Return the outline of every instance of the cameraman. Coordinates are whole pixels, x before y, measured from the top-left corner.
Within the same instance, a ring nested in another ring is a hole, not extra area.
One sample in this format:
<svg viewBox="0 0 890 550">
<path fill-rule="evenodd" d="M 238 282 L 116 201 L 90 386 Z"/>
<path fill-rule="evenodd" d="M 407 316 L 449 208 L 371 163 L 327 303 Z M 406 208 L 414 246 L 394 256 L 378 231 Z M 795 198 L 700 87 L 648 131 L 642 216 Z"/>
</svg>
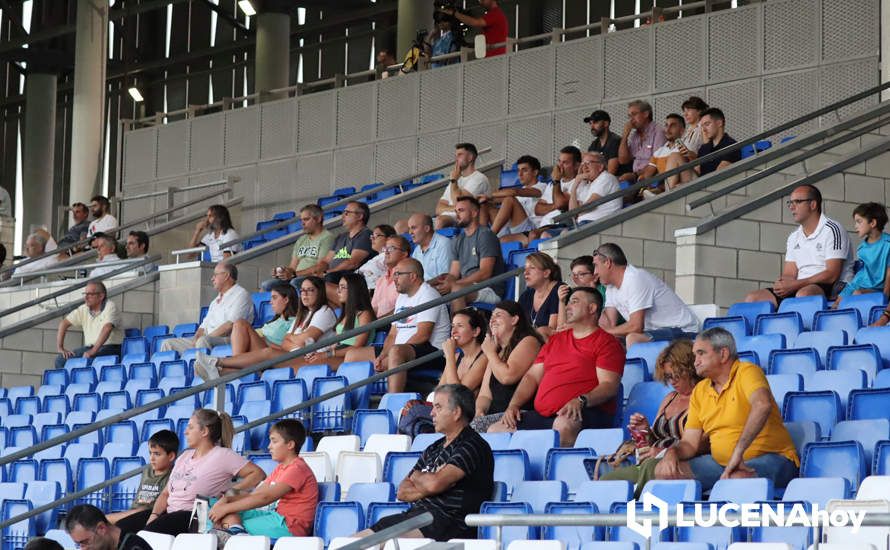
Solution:
<svg viewBox="0 0 890 550">
<path fill-rule="evenodd" d="M 461 47 L 462 40 L 459 33 L 460 25 L 456 19 L 438 11 L 434 13 L 435 29 L 429 36 L 428 41 L 431 46 L 431 54 L 433 57 L 443 55 L 457 51 Z M 454 62 L 456 60 L 450 59 L 451 60 L 433 62 L 431 66 L 434 68 L 443 66 Z"/>
<path fill-rule="evenodd" d="M 487 46 L 502 43 L 507 40 L 508 28 L 508 20 L 498 4 L 498 0 L 479 0 L 479 4 L 487 11 L 482 18 L 473 17 L 450 7 L 438 7 L 439 11 L 452 16 L 463 24 L 482 30 L 485 37 Z M 501 46 L 493 49 L 488 49 L 486 57 L 506 54 L 506 46 Z"/>
</svg>

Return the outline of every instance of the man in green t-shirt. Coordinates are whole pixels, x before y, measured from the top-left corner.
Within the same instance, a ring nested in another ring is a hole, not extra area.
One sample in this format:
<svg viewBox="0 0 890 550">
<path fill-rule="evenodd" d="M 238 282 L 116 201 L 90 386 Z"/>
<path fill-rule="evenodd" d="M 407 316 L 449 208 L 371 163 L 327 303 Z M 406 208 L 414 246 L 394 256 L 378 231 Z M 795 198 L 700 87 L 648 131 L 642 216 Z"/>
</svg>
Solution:
<svg viewBox="0 0 890 550">
<path fill-rule="evenodd" d="M 310 204 L 303 207 L 300 212 L 300 217 L 304 234 L 295 242 L 290 263 L 286 266 L 277 266 L 272 271 L 273 279 L 266 280 L 261 283 L 262 288 L 267 292 L 276 281 L 298 281 L 309 275 L 315 275 L 316 267 L 320 259 L 326 256 L 334 241 L 334 235 L 323 227 L 323 210 L 315 204 Z"/>
</svg>

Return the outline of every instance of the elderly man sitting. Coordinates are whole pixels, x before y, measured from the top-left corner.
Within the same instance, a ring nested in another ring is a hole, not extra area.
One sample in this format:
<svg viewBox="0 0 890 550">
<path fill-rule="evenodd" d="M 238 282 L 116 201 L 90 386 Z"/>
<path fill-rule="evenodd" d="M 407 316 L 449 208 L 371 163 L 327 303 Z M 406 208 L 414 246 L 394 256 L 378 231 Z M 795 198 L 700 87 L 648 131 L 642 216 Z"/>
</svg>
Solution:
<svg viewBox="0 0 890 550">
<path fill-rule="evenodd" d="M 85 357 L 89 358 L 101 355 L 118 355 L 123 338 L 120 314 L 115 303 L 107 299 L 107 290 L 102 282 L 94 281 L 87 284 L 84 293 L 84 304 L 70 313 L 60 322 L 57 333 L 57 349 L 59 354 L 55 362 L 55 369 L 63 368 L 68 358 Z M 83 329 L 83 346 L 71 350 L 65 349 L 65 337 L 70 327 Z"/>
<path fill-rule="evenodd" d="M 40 232 L 35 232 L 28 236 L 25 243 L 25 254 L 28 259 L 39 257 L 45 253 L 48 241 L 44 235 Z M 39 260 L 17 267 L 12 274 L 21 274 L 35 272 L 53 267 L 58 261 L 57 256 L 51 255 Z"/>
</svg>

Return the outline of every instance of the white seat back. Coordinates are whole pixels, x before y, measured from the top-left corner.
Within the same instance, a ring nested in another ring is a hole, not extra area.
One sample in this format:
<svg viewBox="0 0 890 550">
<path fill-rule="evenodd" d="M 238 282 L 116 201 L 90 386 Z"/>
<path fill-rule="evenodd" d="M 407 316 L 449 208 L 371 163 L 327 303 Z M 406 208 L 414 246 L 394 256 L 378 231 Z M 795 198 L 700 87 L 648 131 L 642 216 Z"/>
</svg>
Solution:
<svg viewBox="0 0 890 550">
<path fill-rule="evenodd" d="M 314 473 L 317 482 L 326 482 L 333 481 L 334 473 L 330 458 L 326 452 L 303 452 L 299 455 L 306 463 Z"/>
<path fill-rule="evenodd" d="M 554 540 L 512 540 L 507 547 L 507 550 L 565 550 L 566 547 L 564 541 Z"/>
<path fill-rule="evenodd" d="M 424 538 L 397 538 L 398 546 L 398 550 L 413 550 L 430 543 L 435 542 L 434 539 Z M 384 550 L 396 550 L 396 546 L 392 539 L 384 544 Z"/>
<path fill-rule="evenodd" d="M 404 434 L 371 434 L 368 439 L 363 450 L 365 452 L 375 452 L 380 458 L 381 464 L 385 462 L 386 454 L 390 452 L 405 452 L 410 450 L 411 440 L 409 436 Z"/>
<path fill-rule="evenodd" d="M 147 542 L 152 548 L 152 550 L 171 550 L 174 543 L 175 537 L 171 535 L 147 531 L 138 531 L 137 535 Z"/>
<path fill-rule="evenodd" d="M 825 543 L 833 543 L 842 545 L 847 550 L 857 549 L 865 547 L 864 545 L 873 545 L 879 550 L 887 550 L 890 533 L 890 527 L 877 526 L 873 527 L 862 526 L 854 533 L 851 527 L 828 527 L 823 530 Z M 851 511 L 861 511 L 883 513 L 890 513 L 890 501 L 882 500 L 830 500 L 827 507 L 829 514 L 836 510 Z"/>
<path fill-rule="evenodd" d="M 320 441 L 316 449 L 317 452 L 327 452 L 331 462 L 334 471 L 336 472 L 339 458 L 340 451 L 359 451 L 360 447 L 360 437 L 355 435 L 328 436 L 323 437 Z"/>
<path fill-rule="evenodd" d="M 240 535 L 231 537 L 225 544 L 224 550 L 269 550 L 271 545 L 270 537 L 264 536 Z"/>
<path fill-rule="evenodd" d="M 274 546 L 273 550 L 324 550 L 324 540 L 320 537 L 282 537 L 277 540 Z"/>
<path fill-rule="evenodd" d="M 856 500 L 876 500 L 890 499 L 890 476 L 880 476 L 875 475 L 864 478 L 861 482 L 856 496 Z"/>
<path fill-rule="evenodd" d="M 793 550 L 793 548 L 790 544 L 778 543 L 732 543 L 726 550 Z"/>
<path fill-rule="evenodd" d="M 337 470 L 337 479 L 341 488 L 341 494 L 346 494 L 353 483 L 365 482 L 370 483 L 380 481 L 382 476 L 382 464 L 380 458 L 376 453 L 370 452 L 364 452 L 342 451 L 339 459 Z"/>
<path fill-rule="evenodd" d="M 217 550 L 217 536 L 210 534 L 185 533 L 176 536 L 172 546 L 170 550 Z"/>
<path fill-rule="evenodd" d="M 458 542 L 464 544 L 464 550 L 497 550 L 497 541 L 492 539 L 464 539 L 454 538 L 456 539 L 451 539 L 447 542 Z"/>
<path fill-rule="evenodd" d="M 328 547 L 328 550 L 336 550 L 341 547 L 360 539 L 357 537 L 334 537 L 331 541 Z M 375 545 L 368 548 L 368 550 L 379 550 L 381 546 Z"/>
</svg>

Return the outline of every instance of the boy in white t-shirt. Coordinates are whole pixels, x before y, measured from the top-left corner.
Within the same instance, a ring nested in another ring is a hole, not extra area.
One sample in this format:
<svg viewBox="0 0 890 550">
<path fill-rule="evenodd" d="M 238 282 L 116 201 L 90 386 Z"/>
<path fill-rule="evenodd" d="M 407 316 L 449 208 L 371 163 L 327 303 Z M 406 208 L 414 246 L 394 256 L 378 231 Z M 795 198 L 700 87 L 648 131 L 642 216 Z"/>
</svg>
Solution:
<svg viewBox="0 0 890 550">
<path fill-rule="evenodd" d="M 529 155 L 523 155 L 517 161 L 518 179 L 522 186 L 502 189 L 493 193 L 491 199 L 495 202 L 500 202 L 500 208 L 495 209 L 490 201 L 486 201 L 489 212 L 494 219 L 491 226 L 492 231 L 497 234 L 501 242 L 519 241 L 524 244 L 528 244 L 528 234 L 536 228 L 535 206 L 548 184 L 537 181 L 541 166 L 538 159 Z"/>
</svg>

